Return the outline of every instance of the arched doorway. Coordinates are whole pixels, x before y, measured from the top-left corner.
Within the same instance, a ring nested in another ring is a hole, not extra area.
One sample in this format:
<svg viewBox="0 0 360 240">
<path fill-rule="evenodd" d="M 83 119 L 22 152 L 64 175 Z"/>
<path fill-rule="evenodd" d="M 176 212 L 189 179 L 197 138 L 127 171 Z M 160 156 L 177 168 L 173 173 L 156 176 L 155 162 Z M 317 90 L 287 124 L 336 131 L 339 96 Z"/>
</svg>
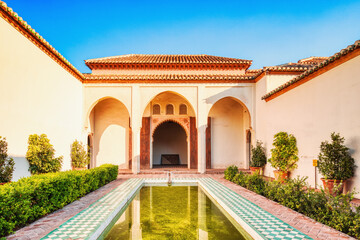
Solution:
<svg viewBox="0 0 360 240">
<path fill-rule="evenodd" d="M 153 159 L 152 163 L 154 168 L 159 167 L 188 167 L 188 145 L 187 136 L 185 131 L 181 125 L 173 121 L 166 121 L 159 125 L 155 130 L 153 134 Z"/>
<path fill-rule="evenodd" d="M 226 97 L 221 99 L 214 104 L 209 112 L 207 138 L 207 168 L 218 168 L 220 169 L 225 168 L 231 165 L 235 165 L 241 168 L 247 168 L 248 166 L 249 151 L 247 147 L 249 143 L 247 132 L 250 127 L 250 115 L 245 105 L 238 100 L 231 97 Z"/>
<path fill-rule="evenodd" d="M 180 162 L 182 166 L 193 169 L 197 169 L 198 162 L 197 161 L 197 132 L 195 112 L 191 104 L 182 96 L 174 92 L 166 91 L 155 96 L 148 104 L 144 110 L 142 121 L 142 126 L 140 135 L 140 169 L 146 169 L 151 168 L 154 166 L 159 166 L 161 162 L 161 158 L 158 154 L 159 149 L 154 141 L 157 139 L 157 131 L 163 131 L 162 128 L 166 128 L 169 129 L 179 127 L 183 130 L 178 129 L 171 131 L 185 132 L 185 143 L 187 140 L 187 157 L 180 157 Z M 167 133 L 163 133 L 163 138 Z M 169 153 L 161 152 L 164 154 L 171 154 Z"/>
<path fill-rule="evenodd" d="M 129 136 L 130 132 L 129 123 L 129 114 L 127 109 L 123 103 L 116 99 L 112 98 L 107 98 L 98 102 L 91 111 L 89 117 L 92 146 L 91 167 L 95 167 L 107 163 L 118 165 L 120 169 L 125 169 L 129 168 Z"/>
</svg>

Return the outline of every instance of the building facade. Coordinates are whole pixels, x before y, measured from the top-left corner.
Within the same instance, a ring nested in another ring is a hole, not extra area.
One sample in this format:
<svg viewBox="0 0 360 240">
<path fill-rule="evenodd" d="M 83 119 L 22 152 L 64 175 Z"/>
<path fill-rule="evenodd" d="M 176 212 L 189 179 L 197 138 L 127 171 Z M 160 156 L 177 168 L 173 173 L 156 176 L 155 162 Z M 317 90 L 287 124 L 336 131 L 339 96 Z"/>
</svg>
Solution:
<svg viewBox="0 0 360 240">
<path fill-rule="evenodd" d="M 338 132 L 345 137 L 358 166 L 360 162 L 359 144 L 360 140 L 360 108 L 356 107 L 360 100 L 360 42 L 358 41 L 330 57 L 312 57 L 292 63 L 258 69 L 249 69 L 252 61 L 248 60 L 204 55 L 145 55 L 137 54 L 91 59 L 84 61 L 92 71 L 90 75 L 81 73 L 3 2 L 0 2 L 0 107 L 1 114 L 0 135 L 7 138 L 10 156 L 17 162 L 14 180 L 29 175 L 26 156 L 28 135 L 46 133 L 58 154 L 64 156 L 63 170 L 71 169 L 70 144 L 76 139 L 88 144 L 91 150 L 91 168 L 106 163 L 116 164 L 122 169 L 130 169 L 134 174 L 146 169 L 168 166 L 179 166 L 203 173 L 210 169 L 223 169 L 232 164 L 244 169 L 249 168 L 250 148 L 258 139 L 264 142 L 269 157 L 274 134 L 284 130 L 296 136 L 298 143 L 300 161 L 293 175 L 307 176 L 309 184 L 316 185 L 320 178 L 312 164 L 312 160 L 318 158 L 320 142 L 330 139 L 330 132 Z M 348 188 L 359 187 L 359 169 L 349 183 Z M 266 166 L 265 175 L 273 176 L 271 166 Z"/>
</svg>

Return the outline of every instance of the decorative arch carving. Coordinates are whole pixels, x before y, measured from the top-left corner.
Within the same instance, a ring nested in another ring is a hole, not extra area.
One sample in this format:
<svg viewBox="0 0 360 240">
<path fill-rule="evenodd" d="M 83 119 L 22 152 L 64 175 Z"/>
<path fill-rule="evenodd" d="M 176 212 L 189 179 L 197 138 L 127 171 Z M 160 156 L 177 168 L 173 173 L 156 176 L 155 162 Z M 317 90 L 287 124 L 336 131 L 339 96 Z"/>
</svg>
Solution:
<svg viewBox="0 0 360 240">
<path fill-rule="evenodd" d="M 189 117 L 186 117 L 182 118 L 165 118 L 167 119 L 152 118 L 151 131 L 152 138 L 157 128 L 164 123 L 169 122 L 174 122 L 179 124 L 185 131 L 187 137 L 189 137 L 190 129 L 190 124 Z"/>
</svg>

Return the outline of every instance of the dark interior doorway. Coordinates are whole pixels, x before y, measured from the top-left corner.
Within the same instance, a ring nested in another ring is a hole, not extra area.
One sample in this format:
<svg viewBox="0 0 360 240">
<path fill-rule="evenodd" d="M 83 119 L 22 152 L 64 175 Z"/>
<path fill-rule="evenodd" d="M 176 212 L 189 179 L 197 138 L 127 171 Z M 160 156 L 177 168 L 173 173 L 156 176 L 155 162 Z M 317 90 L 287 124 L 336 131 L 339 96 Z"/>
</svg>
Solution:
<svg viewBox="0 0 360 240">
<path fill-rule="evenodd" d="M 157 127 L 153 135 L 153 167 L 187 167 L 188 161 L 188 149 L 187 138 L 186 133 L 182 126 L 177 123 L 172 121 L 168 121 L 163 123 Z"/>
</svg>

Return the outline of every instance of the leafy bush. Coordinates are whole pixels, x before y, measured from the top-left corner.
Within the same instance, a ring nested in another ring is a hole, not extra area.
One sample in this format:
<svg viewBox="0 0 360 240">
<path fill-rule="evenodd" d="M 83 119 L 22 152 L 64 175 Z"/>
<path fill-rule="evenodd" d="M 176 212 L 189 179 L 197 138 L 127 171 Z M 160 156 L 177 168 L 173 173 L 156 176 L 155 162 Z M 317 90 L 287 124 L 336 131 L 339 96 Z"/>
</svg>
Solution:
<svg viewBox="0 0 360 240">
<path fill-rule="evenodd" d="M 57 172 L 61 169 L 62 161 L 63 157 L 62 156 L 55 158 L 55 151 L 53 147 L 50 143 L 50 141 L 45 134 L 40 135 L 34 134 L 29 136 L 28 143 L 29 144 L 27 153 L 26 154 L 26 158 L 30 165 L 29 171 L 30 169 L 31 174 L 36 174 L 53 172 Z"/>
<path fill-rule="evenodd" d="M 4 138 L 0 136 L 0 183 L 10 182 L 12 178 L 15 164 L 13 159 L 8 157 L 7 151 L 7 147 L 8 145 L 6 141 L 6 138 Z"/>
<path fill-rule="evenodd" d="M 82 168 L 86 167 L 89 163 L 90 161 L 90 157 L 89 153 L 85 150 L 85 148 L 82 143 L 76 140 L 71 144 L 71 158 L 72 166 L 76 168 Z"/>
<path fill-rule="evenodd" d="M 265 148 L 262 146 L 262 142 L 261 141 L 257 141 L 255 147 L 252 147 L 251 151 L 252 157 L 251 155 L 250 167 L 264 167 L 267 161 Z"/>
<path fill-rule="evenodd" d="M 319 159 L 318 163 L 318 167 L 320 172 L 324 177 L 328 179 L 345 180 L 354 176 L 355 163 L 349 152 L 349 148 L 344 145 L 344 138 L 337 134 L 333 132 L 331 135 L 331 144 L 327 141 L 322 142 L 320 148 L 320 153 L 318 157 Z"/>
<path fill-rule="evenodd" d="M 225 176 L 225 180 L 226 179 L 230 181 L 232 181 L 233 177 L 239 172 L 238 167 L 234 165 L 231 166 L 229 166 L 224 172 Z"/>
<path fill-rule="evenodd" d="M 277 181 L 270 182 L 265 180 L 259 175 L 250 175 L 240 172 L 233 177 L 232 181 L 237 184 L 248 189 L 264 196 L 283 205 L 301 213 L 320 222 L 336 229 L 357 238 L 360 238 L 360 207 L 353 208 L 350 203 L 354 196 L 354 193 L 342 194 L 338 196 L 334 196 L 323 190 L 319 192 L 311 188 L 306 182 L 306 178 L 298 178 L 287 180 L 286 184 L 282 184 Z"/>
<path fill-rule="evenodd" d="M 117 178 L 118 170 L 118 166 L 107 164 L 93 169 L 82 171 L 70 171 L 35 175 L 30 177 L 20 179 L 19 181 L 0 186 L 0 237 L 10 234 L 16 228 L 22 227 L 45 215 L 63 207 L 90 192 L 95 190 L 104 185 Z"/>
<path fill-rule="evenodd" d="M 272 149 L 271 150 L 271 157 L 269 160 L 270 164 L 276 169 L 282 171 L 290 171 L 297 168 L 297 164 L 298 158 L 297 153 L 298 155 L 298 149 L 296 145 L 296 139 L 292 134 L 288 135 L 288 133 L 284 132 L 280 132 L 276 134 L 275 133 L 273 144 L 274 148 Z"/>
</svg>

